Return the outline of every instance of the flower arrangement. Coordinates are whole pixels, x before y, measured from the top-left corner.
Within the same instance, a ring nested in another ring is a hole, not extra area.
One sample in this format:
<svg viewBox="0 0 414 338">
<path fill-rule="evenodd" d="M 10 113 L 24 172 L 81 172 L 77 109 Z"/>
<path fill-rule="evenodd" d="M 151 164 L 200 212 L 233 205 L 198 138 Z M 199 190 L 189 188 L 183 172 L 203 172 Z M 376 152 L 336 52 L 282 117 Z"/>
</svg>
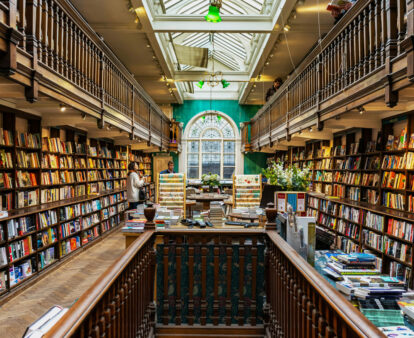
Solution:
<svg viewBox="0 0 414 338">
<path fill-rule="evenodd" d="M 263 169 L 263 174 L 267 179 L 269 185 L 275 185 L 279 186 L 282 191 L 308 191 L 309 185 L 311 178 L 311 173 L 310 168 L 306 167 L 300 169 L 296 167 L 291 165 L 285 169 L 280 161 L 277 163 L 273 161 L 271 165 L 267 169 Z"/>
<path fill-rule="evenodd" d="M 210 187 L 219 186 L 220 184 L 220 179 L 219 175 L 215 174 L 211 174 L 211 172 L 208 173 L 210 174 L 203 174 L 201 178 L 203 185 L 209 185 Z"/>
</svg>

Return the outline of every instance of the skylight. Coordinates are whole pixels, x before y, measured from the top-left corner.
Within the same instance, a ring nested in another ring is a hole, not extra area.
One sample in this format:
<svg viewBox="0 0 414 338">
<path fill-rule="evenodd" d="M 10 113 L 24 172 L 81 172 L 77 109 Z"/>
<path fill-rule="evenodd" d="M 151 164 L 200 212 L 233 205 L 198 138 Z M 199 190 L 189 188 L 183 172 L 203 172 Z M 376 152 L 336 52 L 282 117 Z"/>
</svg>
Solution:
<svg viewBox="0 0 414 338">
<path fill-rule="evenodd" d="M 209 0 L 200 0 L 196 1 L 192 0 L 164 0 L 164 5 L 166 14 L 177 14 L 198 15 L 202 15 L 206 13 L 208 9 L 210 2 Z M 220 11 L 221 15 L 239 15 L 248 14 L 250 15 L 261 14 L 264 4 L 264 0 L 227 0 L 223 1 L 223 5 Z"/>
</svg>

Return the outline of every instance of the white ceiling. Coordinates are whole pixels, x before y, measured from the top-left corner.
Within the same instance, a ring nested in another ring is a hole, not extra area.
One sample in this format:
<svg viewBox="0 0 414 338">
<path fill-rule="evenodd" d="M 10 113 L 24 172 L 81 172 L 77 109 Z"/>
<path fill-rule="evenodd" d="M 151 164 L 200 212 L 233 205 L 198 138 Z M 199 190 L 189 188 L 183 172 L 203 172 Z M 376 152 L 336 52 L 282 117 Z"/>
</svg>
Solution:
<svg viewBox="0 0 414 338">
<path fill-rule="evenodd" d="M 308 0 L 303 3 L 290 0 L 224 0 L 221 12 L 223 21 L 219 23 L 206 23 L 203 16 L 207 13 L 209 4 L 208 0 L 71 0 L 74 5 L 94 29 L 99 33 L 156 102 L 162 104 L 177 102 L 181 103 L 185 99 L 220 99 L 237 99 L 244 104 L 263 104 L 265 92 L 276 75 L 285 78 L 305 56 L 321 35 L 327 32 L 333 25 L 333 20 L 325 9 L 326 3 L 319 5 L 319 0 Z M 203 69 L 177 64 L 172 42 L 211 49 L 209 55 L 214 55 L 214 66 L 223 72 L 223 77 L 232 84 L 227 89 L 221 89 L 217 86 L 211 90 L 206 84 L 201 90 L 193 85 L 202 79 L 207 80 L 212 69 L 212 59 L 207 69 Z M 214 32 L 214 54 L 212 52 L 211 32 Z M 291 28 L 288 32 L 284 32 L 283 27 L 287 22 Z M 260 81 L 256 81 L 260 73 Z"/>
</svg>

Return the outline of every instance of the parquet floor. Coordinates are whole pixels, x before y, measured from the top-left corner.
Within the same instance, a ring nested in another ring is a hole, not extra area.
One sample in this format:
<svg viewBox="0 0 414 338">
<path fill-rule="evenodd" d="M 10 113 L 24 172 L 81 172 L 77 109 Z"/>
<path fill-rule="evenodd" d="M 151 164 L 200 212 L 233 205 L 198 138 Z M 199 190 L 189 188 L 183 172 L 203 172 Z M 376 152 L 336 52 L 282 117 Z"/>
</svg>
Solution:
<svg viewBox="0 0 414 338">
<path fill-rule="evenodd" d="M 123 235 L 118 230 L 62 265 L 9 301 L 0 307 L 0 338 L 21 338 L 27 326 L 29 325 L 54 305 L 59 305 L 67 307 L 74 303 L 90 286 L 121 254 L 125 247 L 125 240 Z"/>
</svg>

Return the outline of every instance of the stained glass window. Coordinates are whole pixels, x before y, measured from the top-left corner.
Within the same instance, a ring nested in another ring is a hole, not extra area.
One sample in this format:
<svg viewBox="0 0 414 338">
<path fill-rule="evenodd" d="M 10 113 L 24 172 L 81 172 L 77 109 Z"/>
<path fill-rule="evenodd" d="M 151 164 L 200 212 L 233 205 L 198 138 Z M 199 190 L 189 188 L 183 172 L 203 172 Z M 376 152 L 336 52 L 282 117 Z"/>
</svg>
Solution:
<svg viewBox="0 0 414 338">
<path fill-rule="evenodd" d="M 199 179 L 204 174 L 212 173 L 217 174 L 223 179 L 231 179 L 235 169 L 235 132 L 232 126 L 227 119 L 220 115 L 208 113 L 202 116 L 190 126 L 188 141 L 187 168 L 187 174 L 189 179 Z"/>
</svg>

